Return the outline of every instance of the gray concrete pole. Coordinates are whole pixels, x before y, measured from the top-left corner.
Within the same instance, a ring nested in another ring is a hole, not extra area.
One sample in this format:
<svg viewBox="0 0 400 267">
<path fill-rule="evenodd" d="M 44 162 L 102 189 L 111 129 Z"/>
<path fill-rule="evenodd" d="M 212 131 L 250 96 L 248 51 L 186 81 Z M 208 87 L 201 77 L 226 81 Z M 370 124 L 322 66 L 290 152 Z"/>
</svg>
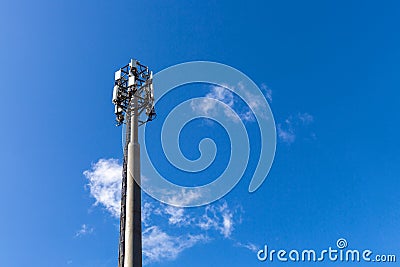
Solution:
<svg viewBox="0 0 400 267">
<path fill-rule="evenodd" d="M 142 242 L 141 219 L 141 189 L 135 180 L 140 181 L 140 147 L 138 141 L 138 100 L 135 95 L 133 98 L 133 113 L 131 117 L 131 136 L 128 148 L 127 179 L 126 206 L 126 216 L 125 239 L 125 254 L 124 267 L 142 267 Z"/>
</svg>

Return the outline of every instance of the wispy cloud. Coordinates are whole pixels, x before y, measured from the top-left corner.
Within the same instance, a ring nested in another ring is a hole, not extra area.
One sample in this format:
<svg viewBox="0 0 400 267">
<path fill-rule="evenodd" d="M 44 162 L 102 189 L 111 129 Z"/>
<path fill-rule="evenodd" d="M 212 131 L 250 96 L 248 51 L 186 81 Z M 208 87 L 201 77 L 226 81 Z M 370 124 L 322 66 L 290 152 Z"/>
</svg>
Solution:
<svg viewBox="0 0 400 267">
<path fill-rule="evenodd" d="M 204 207 L 192 208 L 193 209 L 175 207 L 152 200 L 144 195 L 142 207 L 142 221 L 144 225 L 143 236 L 143 247 L 144 263 L 148 264 L 152 262 L 167 260 L 173 260 L 181 253 L 185 250 L 198 244 L 209 242 L 217 236 L 228 239 L 230 239 L 235 228 L 235 226 L 241 223 L 241 217 L 242 209 L 239 207 L 232 209 L 227 202 L 222 200 Z M 102 205 L 113 217 L 118 218 L 120 211 L 120 194 L 122 170 L 122 166 L 114 159 L 101 159 L 93 164 L 90 170 L 86 170 L 84 173 L 89 182 L 87 186 L 90 190 L 90 194 L 95 200 L 95 205 Z M 185 197 L 196 197 L 185 192 L 176 196 L 176 201 L 184 201 Z M 94 230 L 86 225 L 83 225 L 78 235 L 82 235 Z"/>
<path fill-rule="evenodd" d="M 184 235 L 176 236 L 171 235 L 162 230 L 157 226 L 150 226 L 143 231 L 143 248 L 144 264 L 155 262 L 159 262 L 165 260 L 172 260 L 176 259 L 179 254 L 183 251 L 199 243 L 203 243 L 208 241 L 210 239 L 208 237 L 202 234 L 193 235 L 189 234 Z"/>
<path fill-rule="evenodd" d="M 196 104 L 193 100 L 191 103 L 191 107 L 193 111 L 200 115 L 207 116 L 212 116 L 216 114 L 220 111 L 217 109 L 213 100 L 214 99 L 221 101 L 229 107 L 233 109 L 235 102 L 233 93 L 229 90 L 223 87 L 217 86 L 212 86 L 210 92 L 201 100 L 200 104 Z M 237 121 L 237 118 L 230 108 L 224 108 L 223 111 L 226 116 L 232 120 Z"/>
<path fill-rule="evenodd" d="M 206 206 L 204 215 L 195 223 L 203 230 L 207 230 L 212 229 L 216 230 L 222 234 L 226 238 L 230 237 L 234 228 L 233 211 L 228 207 L 226 202 L 224 202 L 218 206 Z"/>
<path fill-rule="evenodd" d="M 314 121 L 314 117 L 308 113 L 299 113 L 298 112 L 297 117 L 303 124 L 307 125 L 313 122 Z"/>
<path fill-rule="evenodd" d="M 89 226 L 86 224 L 82 224 L 81 228 L 76 232 L 75 237 L 80 237 L 85 235 L 92 234 L 94 232 L 94 228 Z"/>
<path fill-rule="evenodd" d="M 242 247 L 247 249 L 251 251 L 252 252 L 256 253 L 259 249 L 259 248 L 256 244 L 249 242 L 245 243 L 237 242 L 234 244 L 238 247 Z"/>
<path fill-rule="evenodd" d="M 304 113 L 300 113 L 300 112 L 295 115 L 291 115 L 282 122 L 277 124 L 277 131 L 280 142 L 281 141 L 287 144 L 290 144 L 294 143 L 297 137 L 297 133 L 305 126 L 307 126 L 314 122 L 314 117 L 310 114 L 306 112 Z M 315 138 L 315 134 L 311 133 L 310 135 L 314 138 Z"/>
<path fill-rule="evenodd" d="M 243 83 L 238 83 L 237 85 L 211 86 L 210 92 L 206 94 L 205 98 L 202 99 L 200 103 L 193 101 L 191 103 L 192 110 L 199 115 L 208 116 L 212 116 L 221 111 L 215 106 L 213 99 L 220 101 L 228 106 L 222 110 L 227 118 L 231 119 L 232 121 L 239 122 L 238 117 L 244 121 L 254 121 L 253 111 L 261 116 L 265 113 L 266 107 L 267 109 L 265 102 L 260 95 L 255 95 L 245 90 Z M 247 106 L 239 105 L 238 97 L 233 94 L 235 87 L 240 88 L 244 95 Z M 265 92 L 267 99 L 272 100 L 272 91 L 264 85 L 264 89 L 261 89 Z"/>
<path fill-rule="evenodd" d="M 190 217 L 185 214 L 185 209 L 183 208 L 179 208 L 171 206 L 167 206 L 163 209 L 164 213 L 168 216 L 168 223 L 174 225 L 179 225 L 177 226 L 184 225 L 189 225 L 192 221 L 194 219 Z"/>
<path fill-rule="evenodd" d="M 198 191 L 188 190 L 183 188 L 183 189 L 180 190 L 180 192 L 176 192 L 168 198 L 168 202 L 176 206 L 184 206 L 189 205 L 197 200 L 202 197 L 201 196 L 200 191 Z"/>
<path fill-rule="evenodd" d="M 154 213 L 155 212 L 154 207 L 150 202 L 144 202 L 146 203 L 142 203 L 142 211 L 141 216 L 142 214 L 142 222 L 146 228 L 148 226 L 151 224 L 151 219 L 152 213 Z"/>
<path fill-rule="evenodd" d="M 277 128 L 278 136 L 281 141 L 285 143 L 290 144 L 294 142 L 296 138 L 296 137 L 292 123 L 290 119 L 286 119 L 284 123 L 278 123 Z"/>
<path fill-rule="evenodd" d="M 214 204 L 203 207 L 191 209 L 175 207 L 160 203 L 155 203 L 145 202 L 146 209 L 152 210 L 149 220 L 146 220 L 146 229 L 143 233 L 143 244 L 144 256 L 147 263 L 165 260 L 173 260 L 183 251 L 197 244 L 208 242 L 212 241 L 213 237 L 220 235 L 224 238 L 230 238 L 234 229 L 234 226 L 242 222 L 237 209 L 231 209 L 225 201 L 221 201 Z M 163 230 L 163 221 L 168 223 L 164 228 L 169 230 Z M 180 235 L 175 235 L 171 233 L 180 232 Z M 154 245 L 158 248 L 153 249 Z"/>
<path fill-rule="evenodd" d="M 272 103 L 272 93 L 273 93 L 271 89 L 264 83 L 261 84 L 261 89 L 264 93 L 269 102 Z"/>
</svg>

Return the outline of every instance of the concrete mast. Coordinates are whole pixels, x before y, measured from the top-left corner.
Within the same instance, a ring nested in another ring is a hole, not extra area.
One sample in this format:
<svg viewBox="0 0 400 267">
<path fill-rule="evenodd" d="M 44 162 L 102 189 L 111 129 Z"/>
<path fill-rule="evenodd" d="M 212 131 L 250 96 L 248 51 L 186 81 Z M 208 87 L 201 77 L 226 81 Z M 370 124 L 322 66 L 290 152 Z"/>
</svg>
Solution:
<svg viewBox="0 0 400 267">
<path fill-rule="evenodd" d="M 142 267 L 142 257 L 141 214 L 141 189 L 136 181 L 140 182 L 140 146 L 138 142 L 138 119 L 139 115 L 138 106 L 138 99 L 135 94 L 132 99 L 132 105 L 133 109 L 131 112 L 131 133 L 128 147 L 127 180 L 126 203 L 126 213 L 125 236 L 125 252 L 124 267 Z"/>
<path fill-rule="evenodd" d="M 140 148 L 138 140 L 138 127 L 154 119 L 156 115 L 154 108 L 154 95 L 152 81 L 152 72 L 138 61 L 133 59 L 129 63 L 115 72 L 115 81 L 112 101 L 115 106 L 115 111 L 117 126 L 121 125 L 126 121 L 127 125 L 126 140 L 124 151 L 124 161 L 121 196 L 121 210 L 120 231 L 119 254 L 118 267 L 142 267 L 142 237 L 141 220 L 140 155 Z"/>
</svg>

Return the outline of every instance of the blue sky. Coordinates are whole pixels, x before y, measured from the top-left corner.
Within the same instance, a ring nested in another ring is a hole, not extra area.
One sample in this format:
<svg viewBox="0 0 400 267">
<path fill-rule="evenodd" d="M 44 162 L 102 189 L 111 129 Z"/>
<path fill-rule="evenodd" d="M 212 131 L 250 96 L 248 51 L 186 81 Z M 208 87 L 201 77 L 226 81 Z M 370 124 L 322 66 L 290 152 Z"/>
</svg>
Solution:
<svg viewBox="0 0 400 267">
<path fill-rule="evenodd" d="M 346 238 L 350 248 L 370 249 L 377 253 L 400 255 L 398 226 L 400 221 L 399 168 L 399 80 L 400 38 L 398 32 L 400 4 L 396 1 L 248 1 L 157 1 L 150 3 L 135 1 L 17 1 L 2 2 L 0 10 L 0 41 L 1 119 L 3 126 L 0 132 L 2 183 L 0 190 L 0 265 L 10 267 L 33 266 L 117 266 L 118 233 L 117 204 L 115 196 L 105 197 L 116 188 L 121 156 L 121 128 L 115 127 L 111 95 L 115 70 L 135 57 L 156 72 L 179 63 L 196 60 L 214 61 L 229 65 L 243 72 L 264 90 L 275 118 L 278 140 L 274 164 L 264 184 L 254 194 L 247 191 L 257 157 L 257 129 L 252 121 L 245 122 L 253 143 L 248 169 L 238 185 L 224 198 L 208 207 L 175 210 L 144 196 L 146 255 L 146 266 L 285 266 L 291 263 L 257 261 L 256 251 L 266 244 L 273 249 L 323 249 L 334 245 L 339 238 Z M 198 156 L 197 143 L 204 137 L 212 137 L 220 150 L 211 174 L 203 174 L 205 180 L 224 169 L 228 145 L 223 129 L 211 123 L 197 120 L 183 130 L 181 144 L 183 153 L 192 159 Z M 176 94 L 184 98 L 213 93 L 211 86 L 185 86 Z M 342 266 L 338 263 L 294 263 L 300 266 Z M 176 183 L 188 183 L 185 179 L 164 166 Z M 172 107 L 180 97 L 163 102 L 165 110 Z M 154 121 L 150 127 L 156 128 L 162 122 Z M 203 183 L 198 175 L 194 183 Z M 160 102 L 159 115 L 164 111 Z M 246 108 L 239 103 L 236 109 Z"/>
</svg>

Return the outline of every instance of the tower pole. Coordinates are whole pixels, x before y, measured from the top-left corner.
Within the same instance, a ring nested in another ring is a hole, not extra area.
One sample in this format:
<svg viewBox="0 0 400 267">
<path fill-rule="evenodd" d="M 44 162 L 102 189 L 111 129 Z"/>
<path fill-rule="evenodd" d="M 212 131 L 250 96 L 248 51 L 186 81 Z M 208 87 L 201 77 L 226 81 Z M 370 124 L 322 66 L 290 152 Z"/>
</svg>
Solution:
<svg viewBox="0 0 400 267">
<path fill-rule="evenodd" d="M 143 65 L 137 60 L 131 59 L 130 63 L 121 68 L 115 72 L 115 80 L 113 92 L 112 102 L 115 106 L 114 111 L 116 118 L 117 126 L 122 125 L 125 120 L 127 125 L 126 132 L 126 141 L 124 149 L 124 160 L 122 180 L 121 196 L 120 235 L 119 246 L 118 267 L 142 267 L 142 243 L 141 214 L 140 161 L 140 148 L 138 140 L 138 127 L 147 123 L 156 117 L 156 113 L 154 107 L 153 76 L 149 68 Z"/>
<path fill-rule="evenodd" d="M 139 115 L 138 104 L 138 98 L 135 94 L 132 99 L 132 103 L 131 130 L 130 141 L 128 147 L 127 185 L 126 200 L 126 216 L 125 239 L 125 252 L 124 267 L 142 267 L 142 247 L 141 224 L 141 189 L 136 181 L 140 181 L 140 146 L 138 140 L 138 119 Z"/>
</svg>

